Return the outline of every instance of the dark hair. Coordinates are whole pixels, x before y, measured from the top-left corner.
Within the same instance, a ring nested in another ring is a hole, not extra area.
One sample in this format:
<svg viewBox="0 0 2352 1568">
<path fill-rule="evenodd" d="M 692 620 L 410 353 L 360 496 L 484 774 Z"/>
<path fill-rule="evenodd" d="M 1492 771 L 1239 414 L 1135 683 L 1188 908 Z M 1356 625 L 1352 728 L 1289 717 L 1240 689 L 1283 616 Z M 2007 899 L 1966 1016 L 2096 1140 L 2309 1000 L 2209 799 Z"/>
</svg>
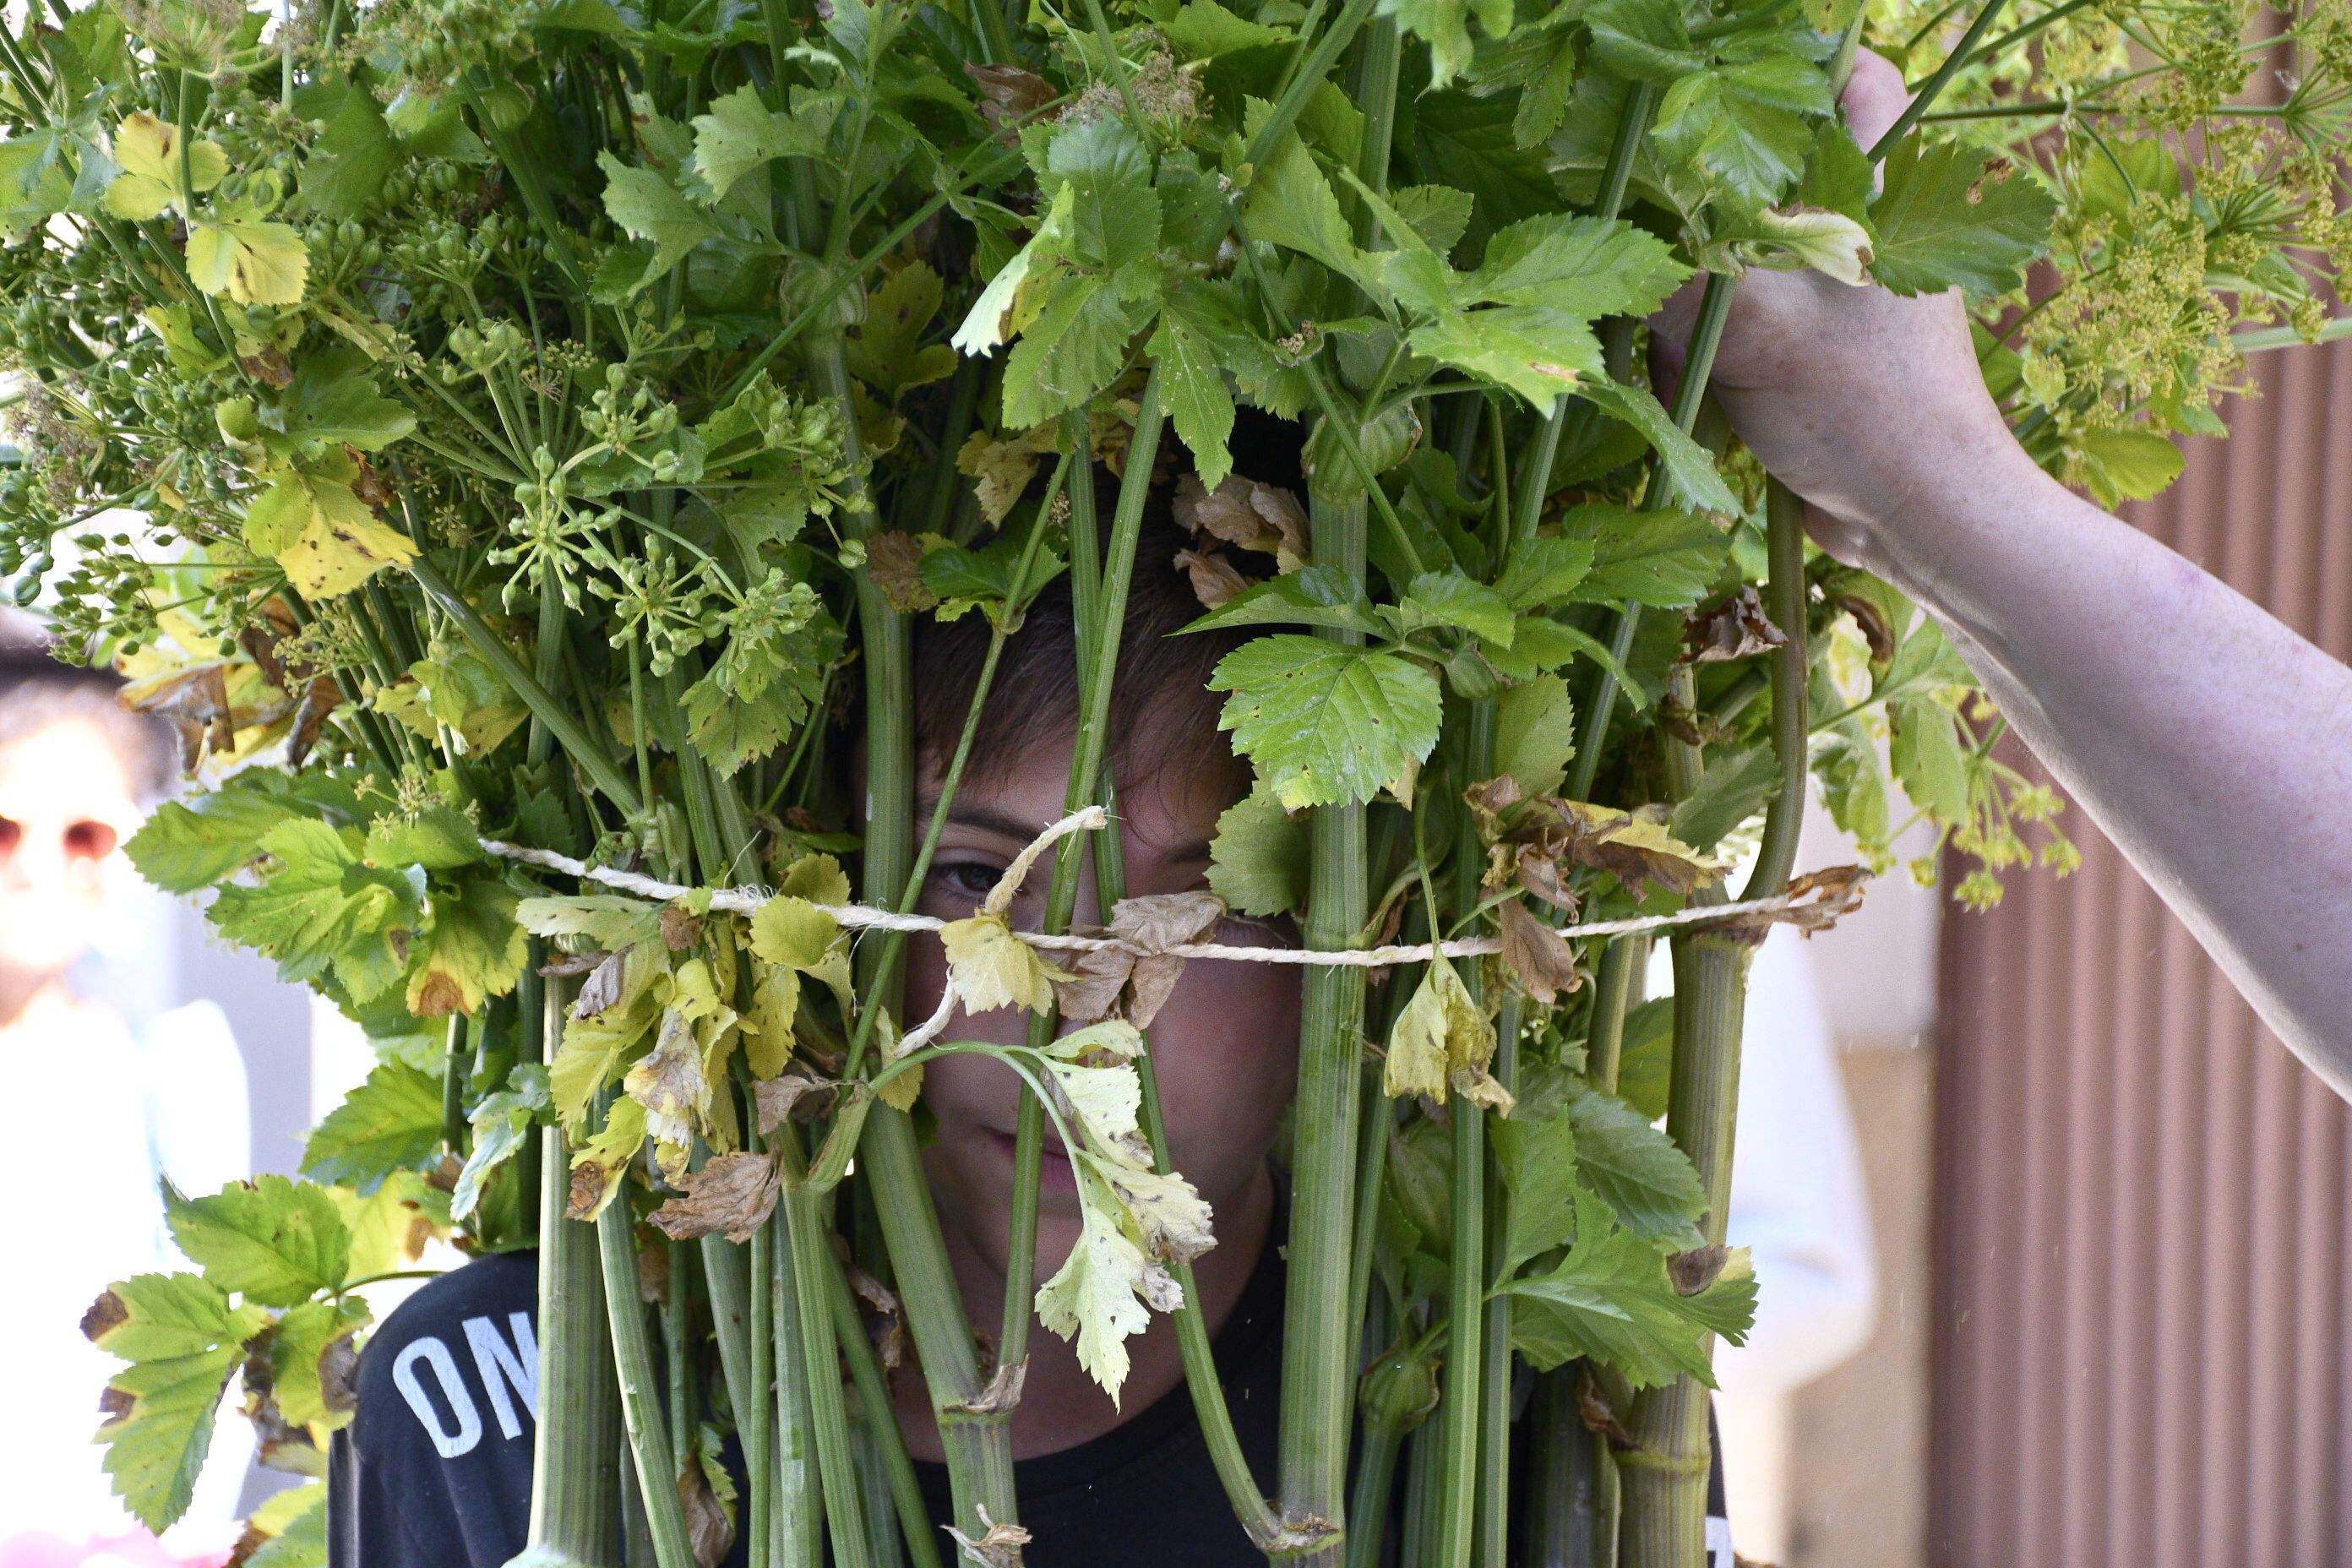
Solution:
<svg viewBox="0 0 2352 1568">
<path fill-rule="evenodd" d="M 117 697 L 125 683 L 110 671 L 58 662 L 44 643 L 0 635 L 0 744 L 8 743 L 60 721 L 76 719 L 91 722 L 103 731 L 123 765 L 135 797 L 144 801 L 163 794 L 172 778 L 171 739 L 159 721 L 123 707 Z"/>
<path fill-rule="evenodd" d="M 1176 520 L 1173 507 L 1180 476 L 1156 472 L 1147 496 L 1122 627 L 1106 753 L 1119 790 L 1131 795 L 1170 764 L 1235 766 L 1216 729 L 1220 700 L 1205 688 L 1218 660 L 1252 634 L 1239 629 L 1174 635 L 1203 611 L 1179 552 L 1209 548 L 1214 540 L 1194 539 Z M 1078 714 L 1077 643 L 1070 580 L 1066 573 L 1037 596 L 1000 657 L 965 778 L 984 783 L 1028 748 L 1059 741 L 1076 731 Z M 950 757 L 969 711 L 991 634 L 983 617 L 969 613 L 954 621 L 918 620 L 913 635 L 911 678 L 917 755 L 940 767 Z M 1300 434 L 1296 423 L 1240 408 L 1231 445 L 1235 474 L 1292 490 L 1303 490 Z M 1097 530 L 1107 542 L 1118 480 L 1097 467 Z"/>
</svg>

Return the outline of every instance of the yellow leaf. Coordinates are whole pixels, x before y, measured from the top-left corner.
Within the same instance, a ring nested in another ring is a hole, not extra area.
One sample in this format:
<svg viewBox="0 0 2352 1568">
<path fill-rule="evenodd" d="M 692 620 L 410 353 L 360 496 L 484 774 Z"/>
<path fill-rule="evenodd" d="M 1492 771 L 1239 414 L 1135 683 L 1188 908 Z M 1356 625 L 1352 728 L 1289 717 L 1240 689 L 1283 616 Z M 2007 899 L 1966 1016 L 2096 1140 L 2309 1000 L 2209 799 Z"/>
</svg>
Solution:
<svg viewBox="0 0 2352 1568">
<path fill-rule="evenodd" d="M 946 925 L 940 932 L 954 987 L 967 1011 L 976 1013 L 1015 1005 L 1043 1014 L 1054 1005 L 1053 982 L 1075 978 L 1048 965 L 1036 950 L 1017 938 L 1003 917 L 983 912 Z"/>
<path fill-rule="evenodd" d="M 177 202 L 184 206 L 177 128 L 144 110 L 127 116 L 115 133 L 111 155 L 123 171 L 104 191 L 101 203 L 110 215 L 137 222 L 154 217 Z M 217 184 L 227 171 L 227 157 L 219 143 L 198 140 L 188 146 L 187 176 L 194 192 L 204 192 Z"/>
<path fill-rule="evenodd" d="M 202 220 L 192 225 L 185 252 L 190 279 L 208 294 L 226 295 L 242 304 L 285 306 L 300 303 L 306 289 L 308 256 L 299 231 L 289 225 L 270 220 Z"/>
<path fill-rule="evenodd" d="M 1496 1037 L 1493 1025 L 1451 964 L 1442 957 L 1433 958 L 1413 996 L 1398 1017 L 1390 1039 L 1383 1078 L 1384 1091 L 1392 1098 L 1416 1093 L 1443 1103 L 1455 1086 L 1468 1089 L 1484 1075 L 1494 1053 Z M 1471 1097 L 1484 1103 L 1492 1103 L 1483 1089 Z"/>
</svg>

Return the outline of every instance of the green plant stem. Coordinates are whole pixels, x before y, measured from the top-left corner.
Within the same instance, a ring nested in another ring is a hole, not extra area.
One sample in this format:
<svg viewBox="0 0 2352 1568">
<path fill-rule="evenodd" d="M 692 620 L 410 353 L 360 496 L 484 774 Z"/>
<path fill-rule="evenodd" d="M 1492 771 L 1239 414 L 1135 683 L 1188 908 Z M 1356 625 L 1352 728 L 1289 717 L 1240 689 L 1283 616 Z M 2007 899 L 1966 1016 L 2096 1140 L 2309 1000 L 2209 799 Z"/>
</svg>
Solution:
<svg viewBox="0 0 2352 1568">
<path fill-rule="evenodd" d="M 1374 0 L 1349 0 L 1288 79 L 1265 122 L 1247 146 L 1245 162 L 1255 165 L 1265 162 L 1283 135 L 1292 127 L 1315 90 L 1322 85 L 1331 68 L 1374 11 Z"/>
<path fill-rule="evenodd" d="M 1586 1076 L 1596 1089 L 1615 1094 L 1622 1063 L 1622 1047 L 1629 1001 L 1637 990 L 1650 957 L 1652 939 L 1645 934 L 1609 939 L 1598 964 L 1587 1045 Z"/>
<path fill-rule="evenodd" d="M 2095 5 L 2101 0 L 2064 0 L 2064 2 L 2011 29 L 1984 47 L 1981 52 L 1984 58 L 1996 58 L 2049 26 Z"/>
<path fill-rule="evenodd" d="M 2009 0 L 1988 0 L 1938 69 L 1919 88 L 1894 123 L 1874 142 L 1867 154 L 1874 163 L 1881 160 L 1929 111 L 1948 84 L 1974 58 L 1978 45 L 2006 7 Z"/>
<path fill-rule="evenodd" d="M 2336 342 L 2352 336 L 2352 314 L 2331 317 L 2312 337 L 2303 337 L 2293 327 L 2275 327 L 2238 331 L 2231 338 L 2232 346 L 2241 353 L 2263 352 L 2305 345 Z"/>
<path fill-rule="evenodd" d="M 1065 813 L 1077 811 L 1096 800 L 1108 742 L 1110 707 L 1129 592 L 1150 479 L 1165 422 L 1160 368 L 1154 363 L 1142 388 L 1108 547 L 1101 564 L 1088 657 L 1081 666 L 1081 706 L 1064 802 Z M 1024 1095 L 1018 1118 L 1012 1211 L 1000 1353 L 1009 1364 L 1025 1360 L 1031 1321 L 1045 1110 L 1034 1095 Z M 1074 834 L 1056 846 L 1045 924 L 1048 932 L 1066 931 L 1073 914 L 1087 846 Z M 1030 1046 L 1040 1049 L 1053 1038 L 1056 1022 L 1051 1013 L 1033 1015 L 1029 1028 Z M 1093 527 L 1091 514 L 1073 520 L 1073 552 L 1081 548 L 1076 537 Z"/>
<path fill-rule="evenodd" d="M 784 1189 L 778 1206 L 784 1215 L 786 1247 L 778 1253 L 780 1266 L 771 1282 L 781 1298 L 789 1291 L 798 1327 L 804 1368 L 803 1380 L 834 1568 L 872 1568 L 870 1543 L 864 1521 L 864 1502 L 855 1465 L 827 1276 L 836 1268 L 822 1197 L 804 1184 L 805 1165 L 797 1129 L 788 1122 L 776 1130 L 772 1142 L 781 1162 Z"/>
<path fill-rule="evenodd" d="M 1492 1296 L 1484 1300 L 1483 1375 L 1479 1390 L 1480 1447 L 1479 1491 L 1475 1521 L 1475 1559 L 1481 1568 L 1506 1568 L 1509 1531 L 1512 1442 L 1511 1392 L 1516 1364 L 1511 1340 L 1512 1306 L 1508 1297 Z M 1504 998 L 1496 1018 L 1497 1044 L 1491 1071 L 1507 1092 L 1518 1092 L 1517 1062 L 1525 999 L 1515 992 Z M 1512 1194 L 1496 1161 L 1489 1156 L 1485 1172 L 1487 1254 L 1498 1262 L 1503 1257 L 1511 1221 Z"/>
<path fill-rule="evenodd" d="M 1753 947 L 1728 932 L 1700 931 L 1673 940 L 1675 983 L 1674 1059 L 1666 1130 L 1697 1169 L 1706 1196 L 1702 1232 L 1706 1245 L 1721 1246 L 1728 1206 L 1746 978 Z M 1620 1460 L 1624 1479 L 1626 1568 L 1682 1568 L 1702 1549 L 1709 1450 L 1706 1390 L 1686 1375 L 1635 1398 L 1630 1423 L 1635 1447 Z M 1793 859 L 1805 797 L 1808 658 L 1801 504 L 1777 481 L 1767 491 L 1769 611 L 1786 639 L 1773 657 L 1774 750 L 1783 775 L 1770 807 L 1755 871 L 1739 897 L 1768 897 L 1785 885 Z M 1696 748 L 1669 738 L 1664 750 L 1669 787 L 1677 798 L 1686 795 L 1699 776 Z M 1727 895 L 1717 886 L 1695 896 L 1695 901 L 1722 902 Z M 1690 679 L 1687 668 L 1676 672 L 1677 684 L 1686 702 Z"/>
<path fill-rule="evenodd" d="M 467 645 L 484 660 L 534 716 L 540 719 L 584 776 L 629 816 L 640 816 L 644 803 L 636 789 L 551 692 L 534 678 L 442 574 L 422 556 L 408 563 L 408 570 L 425 594 L 449 618 Z"/>
<path fill-rule="evenodd" d="M 869 1433 L 887 1482 L 887 1496 L 913 1568 L 940 1568 L 935 1530 L 930 1521 L 917 1474 L 897 1424 L 894 1406 L 877 1359 L 845 1275 L 837 1266 L 828 1270 L 836 1342 L 841 1346 L 858 1397 L 863 1425 Z"/>
<path fill-rule="evenodd" d="M 538 1173 L 541 1220 L 537 1282 L 538 1413 L 533 1439 L 533 1489 L 527 1545 L 507 1568 L 608 1568 L 618 1532 L 619 1491 L 613 1460 L 621 1440 L 622 1418 L 612 1356 L 607 1351 L 602 1268 L 594 1226 L 565 1216 L 570 1185 L 569 1155 L 562 1133 L 551 1130 L 540 1142 Z M 572 991 L 564 982 L 546 984 L 537 1028 L 530 1033 L 542 1064 L 553 1055 Z M 533 943 L 533 965 L 543 959 L 543 946 Z"/>
<path fill-rule="evenodd" d="M 1303 981 L 1297 1089 L 1293 1104 L 1292 1184 L 1278 1447 L 1280 1500 L 1286 1527 L 1309 1534 L 1341 1523 L 1355 1371 L 1349 1362 L 1351 1336 L 1334 1331 L 1349 1308 L 1360 1029 L 1365 994 L 1362 969 L 1316 965 Z M 1315 807 L 1310 817 L 1310 891 L 1302 933 L 1307 947 L 1337 950 L 1360 942 L 1368 902 L 1364 807 L 1357 804 Z M 1365 500 L 1334 500 L 1317 492 L 1309 500 L 1313 563 L 1359 584 L 1367 570 Z M 1337 1565 L 1340 1548 L 1323 1548 L 1303 1561 Z M 1353 646 L 1361 636 L 1328 628 L 1318 635 Z"/>
<path fill-rule="evenodd" d="M 1528 1504 L 1528 1533 L 1522 1558 L 1528 1568 L 1603 1568 L 1600 1533 L 1608 1457 L 1601 1450 L 1604 1440 L 1584 1425 L 1578 1407 L 1576 1383 L 1580 1363 L 1571 1363 L 1538 1380 L 1526 1422 L 1535 1460 L 1529 1468 L 1531 1485 Z"/>
<path fill-rule="evenodd" d="M 657 1379 L 639 1287 L 638 1261 L 629 1207 L 625 1195 L 614 1196 L 596 1223 L 606 1310 L 622 1415 L 658 1568 L 696 1568 L 676 1474 L 671 1468 L 667 1420 L 656 1392 Z"/>
<path fill-rule="evenodd" d="M 1486 1110 L 1458 1093 L 1448 1100 L 1451 1170 L 1449 1184 L 1451 1246 L 1448 1253 L 1447 1343 L 1439 1410 L 1442 1479 L 1434 1568 L 1467 1568 L 1475 1561 L 1486 1562 L 1475 1535 L 1482 1506 L 1489 1501 L 1480 1447 L 1486 1425 L 1481 1414 L 1486 1382 Z M 1457 911 L 1475 908 L 1485 858 L 1475 818 L 1465 806 L 1455 808 L 1453 901 Z M 1496 711 L 1491 700 L 1470 703 L 1464 711 L 1459 774 L 1465 783 L 1486 778 L 1492 770 Z M 1483 988 L 1478 965 L 1465 964 L 1461 979 L 1475 999 Z M 1483 1456 L 1488 1468 L 1504 1468 L 1501 1456 Z"/>
<path fill-rule="evenodd" d="M 1367 1421 L 1356 1460 L 1356 1474 L 1349 1508 L 1349 1517 L 1354 1522 L 1346 1540 L 1345 1568 L 1380 1568 L 1386 1521 L 1405 1434 L 1387 1421 Z"/>
<path fill-rule="evenodd" d="M 824 1560 L 824 1499 L 817 1465 L 817 1439 L 808 1395 L 809 1367 L 787 1232 L 788 1215 L 782 1202 L 753 1239 L 751 1284 L 754 1294 L 764 1300 L 760 1316 L 769 1339 L 765 1359 L 773 1374 L 777 1432 L 772 1466 L 775 1495 L 769 1519 L 769 1551 L 773 1568 L 819 1568 Z"/>
<path fill-rule="evenodd" d="M 1786 485 L 1774 479 L 1767 484 L 1768 613 L 1785 640 L 1771 656 L 1772 743 L 1781 777 L 1769 806 L 1757 862 L 1739 897 L 1743 900 L 1769 896 L 1784 888 L 1794 864 L 1806 799 L 1810 725 L 1808 686 L 1809 652 L 1802 502 Z"/>
<path fill-rule="evenodd" d="M 1737 278 L 1727 273 L 1708 274 L 1672 413 L 1677 426 L 1687 434 L 1695 425 L 1730 306 Z M 1610 666 L 1603 666 L 1596 674 L 1594 688 L 1582 714 L 1567 793 L 1568 799 L 1589 799 L 1620 686 Z M 1612 654 L 1620 667 L 1630 654 L 1640 623 L 1642 605 L 1630 601 L 1621 607 L 1611 642 Z M 1658 490 L 1657 505 L 1672 504 L 1672 486 L 1660 483 L 1652 487 Z M 1663 476 L 1663 467 L 1654 466 L 1653 476 Z"/>
</svg>

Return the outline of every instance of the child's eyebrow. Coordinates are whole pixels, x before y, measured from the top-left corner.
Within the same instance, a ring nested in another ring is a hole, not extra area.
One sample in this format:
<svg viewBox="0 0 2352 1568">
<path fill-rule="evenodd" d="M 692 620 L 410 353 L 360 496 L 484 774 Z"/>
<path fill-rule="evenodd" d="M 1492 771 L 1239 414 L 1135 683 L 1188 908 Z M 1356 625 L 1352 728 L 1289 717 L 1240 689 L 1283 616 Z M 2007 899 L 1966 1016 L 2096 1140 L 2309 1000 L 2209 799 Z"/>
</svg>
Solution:
<svg viewBox="0 0 2352 1568">
<path fill-rule="evenodd" d="M 980 828 L 1024 843 L 1036 837 L 1048 824 L 1027 822 L 1013 815 L 980 805 L 969 805 L 958 800 L 951 805 L 948 819 L 951 824 Z M 937 812 L 937 796 L 918 798 L 913 814 L 917 821 L 926 821 Z"/>
</svg>

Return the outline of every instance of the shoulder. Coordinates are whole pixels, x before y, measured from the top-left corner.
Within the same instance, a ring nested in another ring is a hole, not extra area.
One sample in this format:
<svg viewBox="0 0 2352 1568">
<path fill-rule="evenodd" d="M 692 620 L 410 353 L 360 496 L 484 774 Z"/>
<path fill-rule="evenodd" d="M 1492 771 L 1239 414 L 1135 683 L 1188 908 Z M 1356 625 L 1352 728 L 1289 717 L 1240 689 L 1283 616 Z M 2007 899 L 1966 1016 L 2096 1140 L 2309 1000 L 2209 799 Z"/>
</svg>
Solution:
<svg viewBox="0 0 2352 1568">
<path fill-rule="evenodd" d="M 359 1372 L 359 1436 L 362 1449 L 422 1437 L 445 1459 L 461 1457 L 488 1440 L 516 1440 L 535 1418 L 537 1359 L 535 1325 L 537 1252 L 520 1251 L 478 1258 L 428 1283 L 407 1299 L 379 1325 L 362 1352 Z"/>
</svg>

